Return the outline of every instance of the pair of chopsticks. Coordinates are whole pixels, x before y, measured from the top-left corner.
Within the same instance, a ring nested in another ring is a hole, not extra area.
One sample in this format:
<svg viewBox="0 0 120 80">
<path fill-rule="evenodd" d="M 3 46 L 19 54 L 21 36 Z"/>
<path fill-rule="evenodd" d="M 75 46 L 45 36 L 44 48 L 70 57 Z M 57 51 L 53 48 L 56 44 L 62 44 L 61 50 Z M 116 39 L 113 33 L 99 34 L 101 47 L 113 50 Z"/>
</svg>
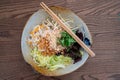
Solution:
<svg viewBox="0 0 120 80">
<path fill-rule="evenodd" d="M 85 43 L 80 40 L 82 39 L 80 39 L 73 33 L 71 29 L 64 24 L 60 19 L 52 10 L 47 7 L 49 6 L 46 6 L 42 1 L 40 4 L 47 13 L 51 16 L 52 16 L 53 19 L 57 22 L 58 22 L 59 25 L 67 32 L 78 42 L 78 44 L 82 46 L 85 50 L 86 51 L 87 51 L 90 56 L 93 57 L 95 56 L 95 53 L 89 48 L 84 44 Z"/>
</svg>

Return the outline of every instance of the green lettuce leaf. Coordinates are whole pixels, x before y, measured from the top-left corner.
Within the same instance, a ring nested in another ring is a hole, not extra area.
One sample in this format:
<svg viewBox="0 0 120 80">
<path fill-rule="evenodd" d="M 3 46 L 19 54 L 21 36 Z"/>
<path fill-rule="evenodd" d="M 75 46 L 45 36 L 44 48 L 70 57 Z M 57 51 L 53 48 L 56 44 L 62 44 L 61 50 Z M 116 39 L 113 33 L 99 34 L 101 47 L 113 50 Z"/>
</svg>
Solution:
<svg viewBox="0 0 120 80">
<path fill-rule="evenodd" d="M 69 65 L 73 63 L 73 62 L 72 58 L 65 56 L 62 55 L 58 56 L 57 55 L 47 56 L 42 55 L 40 51 L 39 52 L 37 48 L 35 48 L 31 51 L 31 55 L 36 64 L 40 67 L 43 67 L 52 71 L 53 71 L 60 68 L 64 68 Z"/>
</svg>

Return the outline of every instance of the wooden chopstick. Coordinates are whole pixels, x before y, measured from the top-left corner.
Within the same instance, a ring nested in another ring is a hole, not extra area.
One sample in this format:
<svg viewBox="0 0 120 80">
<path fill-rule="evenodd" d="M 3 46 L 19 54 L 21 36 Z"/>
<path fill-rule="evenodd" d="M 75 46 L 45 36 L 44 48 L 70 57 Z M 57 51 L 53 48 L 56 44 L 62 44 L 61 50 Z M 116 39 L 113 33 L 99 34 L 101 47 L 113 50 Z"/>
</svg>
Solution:
<svg viewBox="0 0 120 80">
<path fill-rule="evenodd" d="M 89 48 L 84 44 L 85 43 L 80 40 L 82 39 L 80 39 L 73 33 L 71 29 L 64 24 L 54 12 L 50 9 L 42 2 L 40 4 L 43 8 L 44 10 L 48 12 L 48 14 L 52 16 L 53 19 L 57 22 L 58 22 L 59 25 L 67 32 L 78 42 L 78 44 L 82 46 L 85 50 L 86 51 L 87 51 L 90 56 L 93 57 L 95 56 L 95 53 Z"/>
</svg>

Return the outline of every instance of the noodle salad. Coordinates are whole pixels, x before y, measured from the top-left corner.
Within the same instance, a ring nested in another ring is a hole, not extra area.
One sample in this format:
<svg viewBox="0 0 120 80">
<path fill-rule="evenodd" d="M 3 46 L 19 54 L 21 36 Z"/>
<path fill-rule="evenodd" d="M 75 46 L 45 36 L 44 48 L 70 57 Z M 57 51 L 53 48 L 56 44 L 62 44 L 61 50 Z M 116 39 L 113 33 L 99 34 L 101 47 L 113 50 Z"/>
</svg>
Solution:
<svg viewBox="0 0 120 80">
<path fill-rule="evenodd" d="M 30 33 L 29 37 L 27 39 L 27 44 L 30 46 L 31 50 L 31 56 L 35 63 L 40 67 L 46 68 L 47 69 L 51 71 L 53 71 L 59 69 L 64 68 L 69 65 L 73 64 L 82 59 L 82 55 L 83 53 L 80 45 L 66 32 L 62 29 L 58 23 L 51 18 L 48 18 L 45 20 L 40 24 L 35 26 Z M 63 19 L 59 14 L 60 19 L 69 27 L 73 30 L 74 33 L 82 40 L 86 41 L 87 44 L 90 45 L 90 43 L 88 39 L 83 37 L 83 36 L 82 32 L 78 29 L 72 29 L 72 28 L 69 24 L 69 23 L 73 23 L 73 20 L 67 19 Z"/>
</svg>

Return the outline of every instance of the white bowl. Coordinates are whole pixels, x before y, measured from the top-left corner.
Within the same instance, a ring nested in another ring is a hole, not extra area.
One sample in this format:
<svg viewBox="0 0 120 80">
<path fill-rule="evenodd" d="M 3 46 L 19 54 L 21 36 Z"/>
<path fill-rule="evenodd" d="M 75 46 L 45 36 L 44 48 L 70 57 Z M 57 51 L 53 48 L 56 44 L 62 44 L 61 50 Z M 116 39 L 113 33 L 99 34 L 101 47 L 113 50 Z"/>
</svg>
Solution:
<svg viewBox="0 0 120 80">
<path fill-rule="evenodd" d="M 34 62 L 31 57 L 30 54 L 30 49 L 26 42 L 26 40 L 29 35 L 29 33 L 33 28 L 34 27 L 39 24 L 41 24 L 42 21 L 46 19 L 46 17 L 50 16 L 42 9 L 39 10 L 32 15 L 27 22 L 24 28 L 22 35 L 21 43 L 22 53 L 24 58 L 26 62 L 32 66 L 35 70 L 44 75 L 49 76 L 58 76 L 70 73 L 74 71 L 80 67 L 85 63 L 88 58 L 89 54 L 84 51 L 84 53 L 81 60 L 76 63 L 69 66 L 63 69 L 61 69 L 53 71 L 49 71 L 43 68 L 38 67 Z M 85 37 L 87 37 L 90 41 L 92 44 L 92 41 L 90 33 L 85 23 L 76 15 L 71 11 L 65 8 L 59 7 L 57 7 L 53 6 L 55 7 L 50 7 L 54 12 L 58 14 L 58 13 L 62 15 L 62 17 L 67 18 L 72 18 L 74 20 L 74 24 L 71 24 L 71 26 L 76 26 L 80 27 L 81 30 Z"/>
</svg>

